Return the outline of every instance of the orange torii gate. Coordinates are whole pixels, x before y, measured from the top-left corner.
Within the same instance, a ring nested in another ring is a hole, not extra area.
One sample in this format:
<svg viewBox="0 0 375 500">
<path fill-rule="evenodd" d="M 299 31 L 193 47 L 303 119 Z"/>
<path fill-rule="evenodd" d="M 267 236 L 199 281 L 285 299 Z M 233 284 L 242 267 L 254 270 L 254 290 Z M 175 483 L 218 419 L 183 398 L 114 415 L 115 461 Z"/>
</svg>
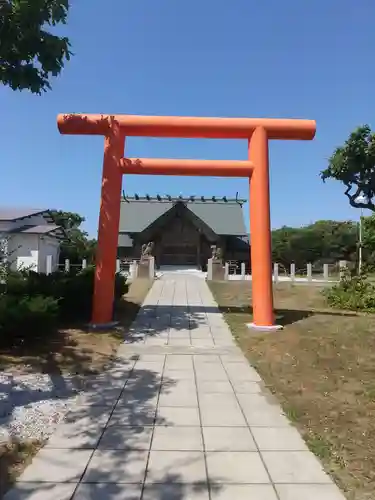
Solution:
<svg viewBox="0 0 375 500">
<path fill-rule="evenodd" d="M 276 327 L 274 321 L 272 279 L 272 265 L 270 227 L 269 164 L 268 141 L 273 139 L 290 140 L 310 140 L 314 138 L 317 124 L 313 120 L 285 119 L 218 118 L 151 116 L 82 114 L 59 114 L 57 120 L 59 131 L 63 134 L 88 135 L 102 135 L 105 139 L 101 196 L 92 319 L 92 323 L 98 326 L 104 326 L 111 323 L 113 319 L 114 280 L 115 276 L 123 174 L 243 177 L 249 178 L 252 279 L 253 326 L 257 328 L 271 329 Z M 189 160 L 173 159 L 123 158 L 125 141 L 126 136 L 189 138 L 242 139 L 248 140 L 248 161 Z"/>
</svg>

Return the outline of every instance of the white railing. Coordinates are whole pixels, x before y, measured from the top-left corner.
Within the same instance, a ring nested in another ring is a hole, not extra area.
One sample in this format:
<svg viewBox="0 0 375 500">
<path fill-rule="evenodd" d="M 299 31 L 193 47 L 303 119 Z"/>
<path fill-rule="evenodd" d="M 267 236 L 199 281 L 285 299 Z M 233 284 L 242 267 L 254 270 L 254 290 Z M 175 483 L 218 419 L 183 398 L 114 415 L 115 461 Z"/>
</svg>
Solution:
<svg viewBox="0 0 375 500">
<path fill-rule="evenodd" d="M 53 265 L 52 256 L 49 255 L 45 258 L 47 259 L 46 266 L 46 274 L 50 274 L 54 271 L 58 270 L 68 272 L 72 269 L 80 270 L 88 267 L 87 259 L 82 259 L 82 263 L 71 263 L 69 259 L 66 259 L 63 264 L 58 264 L 54 269 Z M 116 259 L 116 272 L 122 275 L 133 279 L 137 276 L 139 259 Z"/>
<path fill-rule="evenodd" d="M 297 269 L 293 262 L 288 270 L 283 265 L 276 263 L 273 264 L 273 280 L 275 283 L 288 281 L 295 282 L 334 282 L 340 279 L 348 266 L 346 261 L 341 261 L 336 265 L 324 264 L 317 270 L 311 263 L 307 263 L 305 268 Z M 246 266 L 245 262 L 235 263 L 231 261 L 225 263 L 225 268 L 224 279 L 233 280 L 251 280 L 252 278 L 251 274 L 246 273 Z"/>
</svg>

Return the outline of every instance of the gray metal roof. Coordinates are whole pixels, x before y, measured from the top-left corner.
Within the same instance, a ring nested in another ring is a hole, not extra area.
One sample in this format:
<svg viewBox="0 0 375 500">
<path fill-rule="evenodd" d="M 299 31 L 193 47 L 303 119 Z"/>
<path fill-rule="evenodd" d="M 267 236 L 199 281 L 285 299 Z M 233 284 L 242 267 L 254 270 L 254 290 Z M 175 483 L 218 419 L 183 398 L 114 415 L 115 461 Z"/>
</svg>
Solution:
<svg viewBox="0 0 375 500">
<path fill-rule="evenodd" d="M 59 226 L 55 224 L 45 224 L 43 225 L 25 225 L 11 230 L 9 233 L 14 234 L 34 234 L 41 235 L 46 234 L 55 233 L 53 236 L 64 237 L 64 233 L 63 229 Z"/>
<path fill-rule="evenodd" d="M 170 200 L 167 198 L 160 199 L 154 198 L 149 199 L 143 198 L 139 199 L 129 198 L 122 200 L 121 205 L 119 233 L 139 233 L 144 230 L 157 219 L 168 211 L 178 202 L 183 202 L 186 206 L 191 211 L 207 225 L 218 235 L 246 236 L 247 232 L 244 221 L 242 205 L 246 200 L 226 199 L 212 197 L 204 199 L 200 198 L 188 199 L 175 198 Z"/>
<path fill-rule="evenodd" d="M 61 230 L 61 227 L 57 225 L 53 224 L 44 224 L 46 225 L 29 226 L 21 228 L 15 232 L 20 232 L 28 234 L 47 234 L 54 231 L 59 230 Z"/>
<path fill-rule="evenodd" d="M 217 235 L 232 235 L 241 236 L 247 233 L 244 222 L 242 207 L 239 203 L 205 202 L 188 203 L 188 208 L 197 216 L 207 224 Z"/>
<path fill-rule="evenodd" d="M 118 246 L 121 247 L 132 247 L 133 245 L 133 239 L 127 234 L 119 234 L 118 242 Z"/>
<path fill-rule="evenodd" d="M 12 221 L 32 216 L 34 215 L 48 213 L 47 209 L 26 208 L 14 207 L 0 207 L 0 221 Z"/>
</svg>

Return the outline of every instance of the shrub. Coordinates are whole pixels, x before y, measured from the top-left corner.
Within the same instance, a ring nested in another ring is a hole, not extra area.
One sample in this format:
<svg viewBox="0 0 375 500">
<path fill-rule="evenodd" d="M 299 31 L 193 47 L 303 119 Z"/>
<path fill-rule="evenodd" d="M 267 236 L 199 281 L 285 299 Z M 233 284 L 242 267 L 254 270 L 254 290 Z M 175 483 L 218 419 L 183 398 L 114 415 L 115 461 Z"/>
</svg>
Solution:
<svg viewBox="0 0 375 500">
<path fill-rule="evenodd" d="M 7 277 L 6 290 L 6 294 L 16 297 L 34 297 L 40 295 L 58 300 L 59 304 L 59 315 L 61 320 L 86 320 L 90 317 L 92 305 L 92 299 L 94 288 L 94 279 L 95 269 L 92 265 L 84 269 L 77 270 L 73 269 L 68 272 L 62 271 L 55 272 L 48 275 L 44 274 L 39 274 L 33 271 L 17 272 L 10 272 Z M 127 290 L 126 279 L 122 276 L 116 273 L 115 284 L 115 300 L 120 299 Z"/>
<path fill-rule="evenodd" d="M 340 282 L 323 292 L 329 305 L 334 308 L 360 311 L 375 312 L 375 287 L 373 283 L 369 281 L 365 273 L 358 275 L 346 270 Z"/>
<path fill-rule="evenodd" d="M 46 297 L 41 295 L 37 295 L 33 297 L 27 296 L 20 297 L 8 294 L 2 294 L 0 297 L 0 345 L 8 345 L 26 344 L 35 340 L 35 337 L 40 337 L 50 332 L 55 325 L 57 320 L 59 311 L 58 300 L 51 297 Z"/>
</svg>

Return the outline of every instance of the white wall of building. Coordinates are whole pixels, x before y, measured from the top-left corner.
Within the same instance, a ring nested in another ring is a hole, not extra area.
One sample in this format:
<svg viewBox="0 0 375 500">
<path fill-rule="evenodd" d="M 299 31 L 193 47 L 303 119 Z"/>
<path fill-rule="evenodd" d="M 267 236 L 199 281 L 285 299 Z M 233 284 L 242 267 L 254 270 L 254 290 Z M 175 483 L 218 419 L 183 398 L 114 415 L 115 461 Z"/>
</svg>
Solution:
<svg viewBox="0 0 375 500">
<path fill-rule="evenodd" d="M 20 269 L 30 269 L 34 271 L 44 273 L 46 272 L 47 258 L 48 254 L 52 256 L 52 270 L 57 269 L 59 256 L 59 241 L 51 237 L 31 234 L 16 233 L 8 236 L 8 259 L 11 264 L 11 268 L 15 270 Z"/>
<path fill-rule="evenodd" d="M 59 241 L 55 238 L 48 236 L 40 236 L 39 249 L 38 272 L 43 273 L 47 273 L 47 256 L 51 256 L 52 260 L 52 266 L 51 270 L 54 271 L 58 269 L 60 250 L 60 246 Z"/>
<path fill-rule="evenodd" d="M 37 272 L 45 273 L 47 269 L 47 257 L 49 254 L 52 258 L 52 271 L 57 269 L 59 258 L 60 245 L 57 239 L 46 234 L 43 235 L 20 233 L 11 232 L 26 225 L 28 226 L 49 225 L 43 215 L 39 214 L 23 219 L 12 221 L 0 221 L 0 239 L 6 239 L 8 248 L 8 259 L 11 264 L 11 268 L 15 270 L 22 268 L 32 269 Z"/>
<path fill-rule="evenodd" d="M 11 269 L 15 270 L 23 268 L 39 271 L 38 270 L 39 240 L 37 235 L 33 235 L 29 234 L 25 235 L 21 234 L 14 234 L 8 235 L 8 260 L 11 264 Z"/>
</svg>

